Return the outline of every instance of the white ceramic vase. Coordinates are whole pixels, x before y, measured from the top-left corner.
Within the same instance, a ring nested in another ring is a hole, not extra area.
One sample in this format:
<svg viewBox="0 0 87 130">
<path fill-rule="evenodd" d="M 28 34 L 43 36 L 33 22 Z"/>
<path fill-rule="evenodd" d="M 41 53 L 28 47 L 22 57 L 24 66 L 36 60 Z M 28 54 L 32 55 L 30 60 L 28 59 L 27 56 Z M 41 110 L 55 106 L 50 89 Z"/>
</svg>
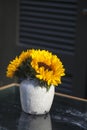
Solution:
<svg viewBox="0 0 87 130">
<path fill-rule="evenodd" d="M 38 85 L 38 84 L 35 80 L 29 79 L 27 80 L 25 80 L 20 83 L 20 98 L 22 110 L 27 113 L 32 114 L 38 115 L 41 114 L 45 114 L 49 112 L 52 105 L 53 100 L 54 96 L 54 92 L 55 90 L 53 85 L 51 85 L 49 90 L 46 89 L 46 87 L 42 87 Z"/>
</svg>

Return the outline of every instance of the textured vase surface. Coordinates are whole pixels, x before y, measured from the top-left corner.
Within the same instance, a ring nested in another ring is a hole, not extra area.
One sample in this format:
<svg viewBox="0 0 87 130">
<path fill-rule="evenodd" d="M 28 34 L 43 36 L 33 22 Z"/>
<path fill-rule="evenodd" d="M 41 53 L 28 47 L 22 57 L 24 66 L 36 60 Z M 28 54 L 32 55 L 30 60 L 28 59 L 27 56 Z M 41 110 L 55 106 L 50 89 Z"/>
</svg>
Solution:
<svg viewBox="0 0 87 130">
<path fill-rule="evenodd" d="M 52 105 L 53 100 L 54 96 L 54 92 L 55 90 L 53 85 L 51 85 L 49 90 L 48 90 L 44 87 L 39 86 L 37 82 L 35 80 L 31 80 L 27 79 L 29 80 L 25 80 L 21 82 L 20 87 L 20 97 L 22 110 L 27 113 L 39 115 L 37 114 L 45 114 L 49 112 Z"/>
</svg>

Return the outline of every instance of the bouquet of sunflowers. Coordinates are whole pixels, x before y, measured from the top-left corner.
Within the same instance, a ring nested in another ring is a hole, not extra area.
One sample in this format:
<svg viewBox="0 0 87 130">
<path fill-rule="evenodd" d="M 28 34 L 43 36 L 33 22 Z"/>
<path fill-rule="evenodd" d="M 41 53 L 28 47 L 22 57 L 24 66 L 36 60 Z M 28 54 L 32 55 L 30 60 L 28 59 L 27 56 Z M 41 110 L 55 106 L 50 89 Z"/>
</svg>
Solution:
<svg viewBox="0 0 87 130">
<path fill-rule="evenodd" d="M 20 55 L 15 57 L 16 58 L 12 60 L 7 67 L 6 76 L 10 78 L 16 77 L 16 78 L 20 79 L 33 78 L 38 80 L 40 84 L 40 85 L 44 86 L 43 85 L 48 88 L 50 87 L 50 85 L 58 86 L 58 84 L 61 84 L 61 77 L 65 75 L 65 70 L 62 63 L 58 57 L 47 50 L 33 49 L 28 49 L 28 50 L 21 52 L 21 54 Z"/>
</svg>

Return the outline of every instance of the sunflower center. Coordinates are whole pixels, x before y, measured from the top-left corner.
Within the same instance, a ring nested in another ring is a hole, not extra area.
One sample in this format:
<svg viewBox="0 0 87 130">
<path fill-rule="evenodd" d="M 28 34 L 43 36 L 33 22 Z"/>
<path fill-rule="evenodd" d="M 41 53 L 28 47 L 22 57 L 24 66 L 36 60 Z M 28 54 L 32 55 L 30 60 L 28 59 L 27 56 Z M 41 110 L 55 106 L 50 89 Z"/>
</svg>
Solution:
<svg viewBox="0 0 87 130">
<path fill-rule="evenodd" d="M 49 66 L 46 64 L 42 62 L 38 62 L 38 66 L 40 67 L 44 67 L 46 71 L 47 68 L 50 72 L 52 70 L 51 66 Z"/>
</svg>

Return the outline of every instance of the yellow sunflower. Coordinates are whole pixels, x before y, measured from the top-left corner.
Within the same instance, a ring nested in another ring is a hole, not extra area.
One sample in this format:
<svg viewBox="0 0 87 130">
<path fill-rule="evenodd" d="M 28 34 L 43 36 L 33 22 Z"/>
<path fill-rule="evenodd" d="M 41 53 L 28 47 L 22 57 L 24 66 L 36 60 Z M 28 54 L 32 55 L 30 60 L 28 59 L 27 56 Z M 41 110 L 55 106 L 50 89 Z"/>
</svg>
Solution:
<svg viewBox="0 0 87 130">
<path fill-rule="evenodd" d="M 7 68 L 6 75 L 6 76 L 11 78 L 16 77 L 20 78 L 24 77 L 22 78 L 32 77 L 37 79 L 42 83 L 46 84 L 49 88 L 50 85 L 58 86 L 56 85 L 61 84 L 61 77 L 65 75 L 65 70 L 62 63 L 59 58 L 55 55 L 54 55 L 50 52 L 46 50 L 42 50 L 38 49 L 39 50 L 31 49 L 30 50 L 24 51 L 18 56 L 20 57 L 16 57 L 14 60 L 10 61 L 10 63 Z"/>
<path fill-rule="evenodd" d="M 35 50 L 33 49 L 29 49 L 31 50 L 23 51 L 19 56 L 20 61 L 21 59 L 21 63 L 25 61 L 26 59 L 30 58 L 32 53 L 34 53 Z"/>
<path fill-rule="evenodd" d="M 37 73 L 36 76 L 38 79 L 46 81 L 49 87 L 52 83 L 54 86 L 56 86 L 61 83 L 61 76 L 63 76 L 66 74 L 64 73 L 65 69 L 63 67 L 62 63 L 59 58 L 55 55 L 52 55 L 52 53 L 45 50 L 36 50 L 33 55 L 33 52 L 32 55 L 32 63 L 31 61 L 32 68 L 34 68 Z"/>
<path fill-rule="evenodd" d="M 23 51 L 19 56 L 20 57 L 16 57 L 13 61 L 10 61 L 10 63 L 7 68 L 6 76 L 12 78 L 15 76 L 15 72 L 17 72 L 19 68 L 26 59 L 30 58 L 32 53 L 34 53 L 34 49 L 30 49 L 32 50 Z"/>
<path fill-rule="evenodd" d="M 21 63 L 20 59 L 17 57 L 12 61 L 10 61 L 10 63 L 7 68 L 6 76 L 12 78 L 14 76 L 15 70 L 16 72 Z"/>
</svg>

